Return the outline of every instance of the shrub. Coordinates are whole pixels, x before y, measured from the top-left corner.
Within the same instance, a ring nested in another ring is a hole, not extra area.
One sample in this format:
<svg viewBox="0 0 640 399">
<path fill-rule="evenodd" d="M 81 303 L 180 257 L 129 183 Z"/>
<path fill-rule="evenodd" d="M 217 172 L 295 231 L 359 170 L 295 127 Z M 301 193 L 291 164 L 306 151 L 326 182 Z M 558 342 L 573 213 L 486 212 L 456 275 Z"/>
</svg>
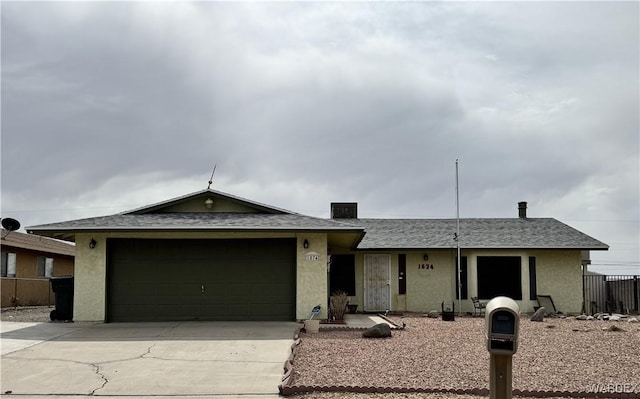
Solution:
<svg viewBox="0 0 640 399">
<path fill-rule="evenodd" d="M 346 292 L 342 291 L 335 291 L 330 298 L 330 311 L 331 317 L 335 320 L 344 320 L 344 315 L 346 312 L 349 298 Z"/>
</svg>

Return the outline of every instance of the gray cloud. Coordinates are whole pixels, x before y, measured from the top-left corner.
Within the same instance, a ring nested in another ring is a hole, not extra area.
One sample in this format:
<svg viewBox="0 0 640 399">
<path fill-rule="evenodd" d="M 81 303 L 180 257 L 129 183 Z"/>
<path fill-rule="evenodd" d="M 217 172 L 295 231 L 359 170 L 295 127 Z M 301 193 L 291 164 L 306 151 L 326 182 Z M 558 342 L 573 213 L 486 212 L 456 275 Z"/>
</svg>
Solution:
<svg viewBox="0 0 640 399">
<path fill-rule="evenodd" d="M 531 215 L 556 217 L 612 245 L 611 252 L 593 256 L 637 266 L 640 261 L 639 234 L 639 42 L 638 3 L 277 3 L 7 3 L 2 8 L 2 213 L 29 225 L 116 212 L 205 188 L 212 165 L 217 161 L 216 189 L 312 215 L 327 216 L 329 201 L 359 201 L 361 215 L 372 217 L 454 217 L 454 160 L 460 158 L 461 212 L 466 217 L 516 216 L 516 201 L 529 200 Z"/>
</svg>

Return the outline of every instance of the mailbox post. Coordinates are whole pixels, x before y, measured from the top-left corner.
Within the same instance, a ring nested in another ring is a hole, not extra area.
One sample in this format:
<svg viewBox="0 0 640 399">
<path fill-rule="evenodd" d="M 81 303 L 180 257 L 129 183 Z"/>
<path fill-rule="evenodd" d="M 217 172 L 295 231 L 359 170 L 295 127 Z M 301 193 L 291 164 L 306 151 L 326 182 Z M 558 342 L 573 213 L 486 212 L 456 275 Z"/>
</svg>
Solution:
<svg viewBox="0 0 640 399">
<path fill-rule="evenodd" d="M 512 399 L 512 356 L 517 352 L 519 329 L 519 307 L 513 299 L 501 296 L 493 299 L 487 304 L 485 313 L 486 335 L 487 349 L 490 353 L 490 399 Z"/>
</svg>

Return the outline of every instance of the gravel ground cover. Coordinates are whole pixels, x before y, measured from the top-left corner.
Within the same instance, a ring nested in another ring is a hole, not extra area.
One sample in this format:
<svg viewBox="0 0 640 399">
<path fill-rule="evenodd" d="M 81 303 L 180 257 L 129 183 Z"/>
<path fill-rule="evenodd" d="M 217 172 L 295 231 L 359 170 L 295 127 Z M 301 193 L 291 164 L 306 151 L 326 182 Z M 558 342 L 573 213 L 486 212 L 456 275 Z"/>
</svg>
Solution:
<svg viewBox="0 0 640 399">
<path fill-rule="evenodd" d="M 292 386 L 350 386 L 406 388 L 413 387 L 432 389 L 459 389 L 488 388 L 489 355 L 484 346 L 484 318 L 458 318 L 453 322 L 417 317 L 408 317 L 403 319 L 407 325 L 407 329 L 393 331 L 393 338 L 376 340 L 361 338 L 362 330 L 337 330 L 323 329 L 317 334 L 301 334 L 301 342 L 295 352 Z M 640 324 L 600 321 L 579 321 L 572 319 L 547 319 L 542 323 L 531 322 L 523 317 L 520 325 L 521 339 L 519 349 L 513 360 L 513 389 L 530 392 L 565 392 L 555 397 L 593 397 L 595 388 L 600 390 L 598 397 L 615 397 L 640 398 Z M 344 392 L 311 392 L 294 397 L 307 399 L 486 399 L 486 396 L 443 393 L 353 393 Z M 41 306 L 35 307 L 4 308 L 0 313 L 0 321 L 49 322 L 49 313 L 54 307 Z M 613 325 L 625 330 L 616 332 L 604 330 Z"/>
<path fill-rule="evenodd" d="M 364 339 L 361 330 L 337 331 L 323 329 L 317 334 L 303 334 L 294 359 L 291 383 L 291 387 L 375 387 L 465 390 L 489 388 L 489 355 L 485 347 L 483 318 L 457 318 L 455 322 L 445 322 L 438 319 L 413 317 L 404 319 L 407 329 L 394 331 L 391 339 Z M 640 397 L 640 324 L 602 321 L 580 321 L 573 319 L 547 319 L 543 322 L 532 322 L 523 316 L 520 322 L 520 346 L 513 360 L 513 389 L 525 394 L 556 393 L 560 396 L 583 393 L 587 396 L 594 396 L 595 391 L 602 391 L 600 397 L 608 397 L 613 383 L 613 390 L 624 390 L 628 397 Z M 612 324 L 625 331 L 607 331 Z"/>
<path fill-rule="evenodd" d="M 50 321 L 50 312 L 55 308 L 52 306 L 32 306 L 34 307 L 2 308 L 0 312 L 0 320 L 3 321 L 28 322 L 46 322 Z"/>
</svg>

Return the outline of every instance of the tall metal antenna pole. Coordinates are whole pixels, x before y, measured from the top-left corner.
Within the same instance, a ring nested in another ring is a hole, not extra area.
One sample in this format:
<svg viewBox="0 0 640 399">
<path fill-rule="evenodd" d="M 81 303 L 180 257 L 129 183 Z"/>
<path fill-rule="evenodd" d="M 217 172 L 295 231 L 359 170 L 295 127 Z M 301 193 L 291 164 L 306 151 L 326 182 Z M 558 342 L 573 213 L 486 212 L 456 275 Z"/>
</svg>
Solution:
<svg viewBox="0 0 640 399">
<path fill-rule="evenodd" d="M 211 186 L 213 182 L 213 177 L 217 166 L 217 162 L 214 166 L 211 176 L 208 182 L 208 188 L 206 189 L 210 189 Z"/>
<path fill-rule="evenodd" d="M 459 204 L 459 193 L 458 170 L 458 160 L 457 158 L 455 163 L 456 177 L 456 239 L 457 259 L 458 293 L 458 307 L 459 317 L 461 314 L 460 300 L 462 295 L 461 265 L 461 253 L 459 241 L 460 241 L 460 227 Z"/>
</svg>

